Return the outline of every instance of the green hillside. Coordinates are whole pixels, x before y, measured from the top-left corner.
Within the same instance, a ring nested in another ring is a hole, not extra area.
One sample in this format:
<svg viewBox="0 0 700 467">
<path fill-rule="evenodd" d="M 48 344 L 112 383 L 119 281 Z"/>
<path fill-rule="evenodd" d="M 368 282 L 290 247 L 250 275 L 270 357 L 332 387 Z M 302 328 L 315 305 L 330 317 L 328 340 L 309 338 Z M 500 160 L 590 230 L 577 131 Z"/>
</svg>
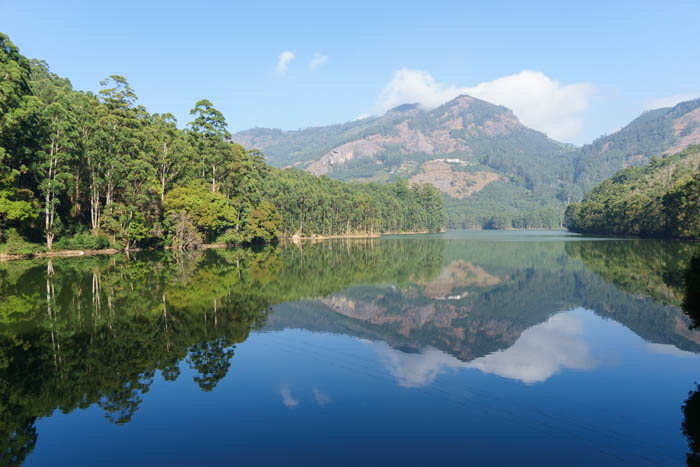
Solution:
<svg viewBox="0 0 700 467">
<path fill-rule="evenodd" d="M 590 191 L 581 203 L 573 203 L 566 209 L 566 223 L 569 229 L 576 232 L 589 233 L 684 238 L 699 238 L 700 231 L 700 146 L 695 145 L 677 154 L 661 159 L 655 158 L 646 166 L 623 169 Z"/>
<path fill-rule="evenodd" d="M 448 226 L 452 228 L 529 228 L 561 226 L 566 205 L 571 202 L 581 200 L 592 187 L 622 168 L 643 165 L 656 156 L 675 152 L 700 141 L 700 99 L 683 102 L 673 107 L 648 111 L 617 132 L 597 139 L 593 143 L 577 148 L 551 140 L 541 133 L 523 126 L 507 108 L 466 96 L 460 96 L 432 110 L 425 110 L 415 104 L 401 105 L 378 117 L 372 117 L 343 124 L 292 131 L 253 129 L 235 134 L 231 138 L 249 148 L 255 147 L 263 151 L 269 163 L 276 166 L 292 165 L 318 175 L 325 175 L 342 180 L 385 182 L 400 178 L 408 179 L 410 183 L 432 183 L 446 196 Z"/>
</svg>

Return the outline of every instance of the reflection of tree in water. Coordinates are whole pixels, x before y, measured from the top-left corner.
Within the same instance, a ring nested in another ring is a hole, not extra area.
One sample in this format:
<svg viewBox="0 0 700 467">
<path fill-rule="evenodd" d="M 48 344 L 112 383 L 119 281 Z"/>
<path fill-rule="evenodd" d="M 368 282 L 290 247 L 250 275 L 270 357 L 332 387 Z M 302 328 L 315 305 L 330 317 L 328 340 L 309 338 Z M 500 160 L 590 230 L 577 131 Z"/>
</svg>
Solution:
<svg viewBox="0 0 700 467">
<path fill-rule="evenodd" d="M 188 359 L 191 368 L 196 370 L 200 373 L 194 377 L 194 381 L 198 384 L 201 389 L 205 391 L 212 391 L 216 385 L 227 373 L 230 366 L 230 360 L 234 354 L 233 348 L 228 346 L 230 344 L 222 339 L 218 339 L 214 341 L 207 341 L 201 342 L 192 346 Z"/>
<path fill-rule="evenodd" d="M 683 294 L 683 284 L 682 277 L 692 251 L 691 245 L 685 242 L 635 239 L 631 240 L 607 241 L 603 242 L 595 241 L 567 242 L 566 252 L 573 258 L 581 259 L 589 269 L 625 292 L 650 296 L 657 301 L 679 307 Z"/>
<path fill-rule="evenodd" d="M 38 435 L 34 423 L 37 417 L 26 417 L 22 420 L 11 420 L 3 421 L 3 425 L 8 422 L 12 422 L 14 426 L 9 427 L 9 430 L 3 426 L 0 433 L 3 437 L 4 443 L 0 452 L 0 462 L 4 465 L 12 466 L 19 465 L 24 461 L 28 454 L 32 452 L 37 442 Z"/>
<path fill-rule="evenodd" d="M 143 374 L 141 379 L 135 382 L 129 382 L 109 392 L 102 397 L 99 402 L 99 406 L 105 410 L 107 419 L 117 424 L 122 424 L 130 422 L 133 415 L 139 407 L 142 400 L 140 395 L 147 393 L 153 381 L 154 372 L 150 371 Z"/>
<path fill-rule="evenodd" d="M 0 316 L 0 465 L 20 465 L 37 443 L 36 418 L 51 415 L 58 407 L 64 413 L 98 404 L 112 423 L 128 423 L 137 411 L 145 393 L 149 391 L 158 370 L 167 382 L 179 377 L 183 360 L 199 373 L 193 378 L 203 391 L 211 391 L 228 372 L 236 344 L 246 341 L 251 331 L 264 326 L 271 304 L 327 294 L 354 283 L 382 281 L 391 283 L 405 281 L 414 276 L 435 276 L 444 261 L 444 242 L 324 242 L 318 245 L 258 250 L 243 249 L 172 254 L 152 254 L 55 260 L 49 269 L 46 263 L 28 261 L 0 264 Z"/>
<path fill-rule="evenodd" d="M 690 451 L 687 455 L 687 461 L 689 466 L 700 466 L 700 387 L 696 382 L 696 387 L 695 391 L 691 391 L 688 398 L 682 407 L 682 411 L 684 415 L 684 420 L 682 424 L 682 431 L 688 440 Z"/>
<path fill-rule="evenodd" d="M 685 288 L 685 295 L 682 306 L 684 311 L 691 319 L 695 328 L 700 327 L 700 248 L 698 248 L 692 258 L 687 269 L 685 271 L 683 279 Z"/>
<path fill-rule="evenodd" d="M 700 466 L 700 386 L 696 382 L 696 387 L 694 391 L 689 392 L 689 396 L 682 407 L 682 411 L 684 415 L 684 420 L 682 424 L 682 431 L 688 440 L 690 451 L 687 455 L 687 462 L 689 466 Z M 683 276 L 683 280 L 685 289 L 685 295 L 682 306 L 684 311 L 692 319 L 692 326 L 696 328 L 700 327 L 700 248 L 698 248 L 692 258 Z"/>
</svg>

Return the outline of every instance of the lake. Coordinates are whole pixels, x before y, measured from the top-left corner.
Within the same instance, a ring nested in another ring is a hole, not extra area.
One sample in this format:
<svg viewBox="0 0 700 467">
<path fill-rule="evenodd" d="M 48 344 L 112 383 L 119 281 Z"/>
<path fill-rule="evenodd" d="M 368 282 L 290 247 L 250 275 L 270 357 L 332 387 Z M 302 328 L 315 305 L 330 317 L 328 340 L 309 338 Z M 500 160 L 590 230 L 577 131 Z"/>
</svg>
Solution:
<svg viewBox="0 0 700 467">
<path fill-rule="evenodd" d="M 682 276 L 695 246 L 679 242 L 585 238 L 560 232 L 453 232 L 441 234 L 291 243 L 260 249 L 212 250 L 177 254 L 169 252 L 0 263 L 0 464 L 21 465 L 439 465 L 685 465 L 693 432 L 698 418 L 685 419 L 683 408 L 700 379 L 700 335 L 680 308 L 683 295 Z M 698 395 L 686 412 L 697 417 Z"/>
</svg>

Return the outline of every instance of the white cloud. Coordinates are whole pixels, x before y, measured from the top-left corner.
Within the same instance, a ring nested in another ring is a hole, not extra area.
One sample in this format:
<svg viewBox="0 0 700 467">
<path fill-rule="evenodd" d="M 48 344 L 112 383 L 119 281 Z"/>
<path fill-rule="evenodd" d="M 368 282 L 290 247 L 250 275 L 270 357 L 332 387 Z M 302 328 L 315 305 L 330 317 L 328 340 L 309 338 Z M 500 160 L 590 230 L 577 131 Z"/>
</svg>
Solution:
<svg viewBox="0 0 700 467">
<path fill-rule="evenodd" d="M 296 399 L 292 396 L 290 388 L 288 386 L 284 386 L 280 391 L 282 397 L 282 401 L 285 406 L 289 408 L 295 408 L 299 404 L 299 400 Z"/>
<path fill-rule="evenodd" d="M 493 103 L 505 106 L 512 110 L 525 125 L 543 132 L 556 139 L 569 139 L 579 134 L 582 126 L 583 112 L 587 109 L 590 99 L 595 92 L 594 86 L 586 83 L 578 83 L 563 85 L 540 72 L 526 70 L 491 81 L 480 83 L 472 87 L 460 87 L 437 82 L 428 72 L 420 70 L 403 69 L 396 72 L 391 80 L 382 90 L 377 98 L 376 111 L 381 113 L 400 104 L 417 103 L 430 110 L 462 94 L 466 94 Z"/>
<path fill-rule="evenodd" d="M 332 400 L 330 396 L 322 392 L 316 388 L 313 389 L 313 394 L 315 399 L 319 406 L 324 406 L 332 402 Z"/>
<path fill-rule="evenodd" d="M 286 73 L 289 62 L 295 58 L 295 54 L 290 51 L 283 51 L 279 56 L 277 66 L 276 64 L 276 69 L 281 75 Z"/>
<path fill-rule="evenodd" d="M 596 362 L 591 358 L 589 345 L 579 338 L 583 332 L 581 320 L 571 315 L 562 313 L 551 317 L 548 321 L 530 328 L 523 332 L 514 345 L 507 349 L 474 360 L 468 363 L 467 367 L 476 368 L 486 373 L 491 373 L 507 378 L 519 380 L 527 384 L 545 381 L 562 368 L 577 369 L 590 369 L 596 367 Z"/>
<path fill-rule="evenodd" d="M 508 349 L 475 359 L 470 362 L 463 362 L 456 358 L 437 349 L 429 347 L 418 353 L 405 353 L 392 348 L 383 342 L 369 343 L 379 355 L 381 362 L 401 387 L 420 387 L 432 384 L 438 375 L 449 370 L 464 368 L 474 368 L 486 373 L 495 374 L 505 378 L 516 379 L 528 384 L 545 381 L 563 368 L 578 369 L 590 369 L 596 366 L 596 362 L 591 358 L 589 346 L 581 339 L 583 328 L 580 320 L 570 313 L 559 313 L 545 322 L 525 330 L 514 344 Z"/>
<path fill-rule="evenodd" d="M 328 60 L 328 56 L 322 54 L 318 52 L 315 52 L 309 64 L 309 69 L 313 71 L 314 70 Z"/>
<path fill-rule="evenodd" d="M 645 106 L 645 110 L 657 109 L 658 108 L 672 107 L 681 102 L 693 99 L 700 97 L 700 94 L 686 93 L 688 94 L 680 94 L 653 99 L 647 102 Z"/>
<path fill-rule="evenodd" d="M 402 69 L 394 73 L 393 77 L 380 93 L 377 100 L 377 111 L 383 112 L 399 105 L 409 103 L 418 103 L 425 107 L 430 109 L 438 106 L 465 92 L 465 88 L 458 88 L 453 85 L 448 86 L 441 83 L 437 83 L 427 71 L 408 69 Z"/>
<path fill-rule="evenodd" d="M 352 120 L 355 121 L 362 120 L 368 118 L 372 116 L 370 113 L 362 113 L 358 115 Z"/>
<path fill-rule="evenodd" d="M 429 347 L 424 349 L 419 353 L 405 353 L 391 347 L 383 342 L 371 343 L 388 372 L 396 379 L 398 385 L 404 387 L 420 387 L 432 384 L 437 376 L 449 369 L 462 368 L 465 364 L 456 358 L 437 349 Z"/>
</svg>

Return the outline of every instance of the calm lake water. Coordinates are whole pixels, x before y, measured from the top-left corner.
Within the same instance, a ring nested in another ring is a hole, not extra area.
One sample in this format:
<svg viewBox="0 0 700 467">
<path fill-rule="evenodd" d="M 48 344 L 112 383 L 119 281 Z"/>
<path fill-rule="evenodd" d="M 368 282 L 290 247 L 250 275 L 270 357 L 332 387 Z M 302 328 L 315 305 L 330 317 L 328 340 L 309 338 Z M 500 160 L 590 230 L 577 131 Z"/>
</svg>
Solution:
<svg viewBox="0 0 700 467">
<path fill-rule="evenodd" d="M 689 330 L 689 319 L 681 312 L 682 276 L 694 246 L 678 242 L 594 239 L 553 232 L 457 232 L 430 236 L 406 236 L 284 245 L 274 248 L 207 251 L 176 255 L 164 253 L 0 263 L 0 464 L 47 465 L 359 465 L 685 465 L 690 442 L 682 430 L 685 402 L 700 380 L 700 332 Z"/>
</svg>

